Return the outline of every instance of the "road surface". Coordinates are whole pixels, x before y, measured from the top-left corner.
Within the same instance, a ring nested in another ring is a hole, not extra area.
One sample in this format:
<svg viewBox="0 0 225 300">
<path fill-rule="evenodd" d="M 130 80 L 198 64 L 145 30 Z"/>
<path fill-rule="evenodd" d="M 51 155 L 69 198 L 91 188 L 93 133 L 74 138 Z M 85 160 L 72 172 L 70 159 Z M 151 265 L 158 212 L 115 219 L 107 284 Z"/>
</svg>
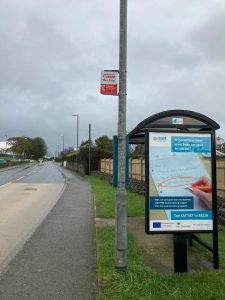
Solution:
<svg viewBox="0 0 225 300">
<path fill-rule="evenodd" d="M 64 187 L 65 178 L 52 162 L 47 162 L 40 165 L 37 164 L 22 166 L 15 168 L 4 169 L 0 171 L 0 256 L 0 271 L 6 267 L 6 266 L 15 255 L 22 247 L 26 241 L 32 234 L 55 204 L 61 195 Z"/>
<path fill-rule="evenodd" d="M 46 217 L 30 238 L 26 242 L 21 250 L 0 274 L 0 299 L 9 300 L 65 300 L 91 300 L 95 299 L 96 284 L 94 268 L 94 209 L 92 189 L 88 181 L 83 177 L 63 168 L 59 168 L 66 178 L 66 186 L 60 198 Z M 16 183 L 15 185 L 27 185 L 31 187 L 41 186 L 46 184 L 26 183 Z M 47 165 L 40 169 L 39 174 L 44 173 L 44 167 L 54 169 L 54 166 Z M 34 177 L 29 175 L 26 181 L 33 180 L 39 176 L 37 173 Z M 31 195 L 36 192 L 31 190 Z M 26 202 L 31 202 L 28 197 Z M 20 181 L 26 180 L 23 177 Z M 49 175 L 49 180 L 53 177 Z"/>
</svg>

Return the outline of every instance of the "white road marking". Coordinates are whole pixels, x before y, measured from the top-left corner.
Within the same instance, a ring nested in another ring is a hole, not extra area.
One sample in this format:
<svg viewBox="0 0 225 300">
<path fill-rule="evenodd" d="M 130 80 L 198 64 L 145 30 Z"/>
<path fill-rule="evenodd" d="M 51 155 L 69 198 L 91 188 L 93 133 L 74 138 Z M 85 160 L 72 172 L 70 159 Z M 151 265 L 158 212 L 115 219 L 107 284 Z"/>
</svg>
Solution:
<svg viewBox="0 0 225 300">
<path fill-rule="evenodd" d="M 0 184 L 0 188 L 8 185 L 12 183 L 13 182 L 8 182 L 8 183 L 1 185 Z"/>
<path fill-rule="evenodd" d="M 23 176 L 17 179 L 16 180 L 18 181 L 26 176 Z"/>
</svg>

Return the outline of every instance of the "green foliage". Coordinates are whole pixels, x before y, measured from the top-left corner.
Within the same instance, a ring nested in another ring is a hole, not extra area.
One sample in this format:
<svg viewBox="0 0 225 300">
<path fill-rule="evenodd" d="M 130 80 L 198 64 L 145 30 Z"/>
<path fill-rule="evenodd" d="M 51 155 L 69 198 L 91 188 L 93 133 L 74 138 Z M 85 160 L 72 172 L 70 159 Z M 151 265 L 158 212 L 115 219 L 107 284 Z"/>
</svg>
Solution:
<svg viewBox="0 0 225 300">
<path fill-rule="evenodd" d="M 79 152 L 76 152 L 72 151 L 66 154 L 64 153 L 61 154 L 61 158 L 66 160 L 73 164 L 77 162 L 82 164 L 83 166 L 84 171 L 86 175 L 89 175 L 89 157 L 90 159 L 90 167 L 91 171 L 94 170 L 98 170 L 100 158 L 112 158 L 113 152 L 113 145 L 112 141 L 108 136 L 104 135 L 95 140 L 96 145 L 94 145 L 92 140 L 87 139 L 86 141 L 82 141 L 82 142 L 79 148 Z M 89 151 L 90 148 L 90 153 Z"/>
<path fill-rule="evenodd" d="M 95 140 L 96 147 L 99 149 L 106 151 L 113 152 L 113 145 L 112 138 L 111 140 L 108 136 L 104 135 L 100 137 Z"/>
<path fill-rule="evenodd" d="M 32 138 L 21 136 L 23 137 L 15 137 L 8 139 L 8 145 L 10 146 L 9 151 L 19 155 L 23 157 L 24 158 L 32 158 L 37 159 L 42 157 L 46 154 L 47 150 L 47 147 L 45 142 L 42 138 L 38 137 L 33 139 Z"/>
<path fill-rule="evenodd" d="M 112 156 L 111 151 L 110 153 L 100 149 L 95 148 L 91 148 L 90 151 L 91 166 L 91 170 L 98 170 L 99 166 L 99 162 L 102 157 L 107 158 L 111 158 Z M 79 160 L 82 164 L 86 175 L 89 175 L 89 148 L 87 147 L 81 147 L 79 153 Z"/>
<path fill-rule="evenodd" d="M 87 147 L 88 148 L 90 144 L 90 147 L 94 147 L 94 144 L 92 140 L 89 141 L 89 139 L 86 140 L 81 142 L 80 148 L 85 147 Z"/>
<path fill-rule="evenodd" d="M 14 152 L 12 153 L 18 154 L 24 157 L 25 158 L 30 158 L 32 153 L 33 148 L 32 144 L 32 140 L 31 138 L 22 136 L 23 137 L 15 137 L 8 139 L 8 144 L 10 147 L 9 151 Z"/>
<path fill-rule="evenodd" d="M 135 149 L 134 150 L 130 149 L 130 157 L 134 159 L 139 158 L 145 158 L 145 146 L 142 144 L 135 146 Z"/>
<path fill-rule="evenodd" d="M 45 142 L 42 138 L 38 137 L 32 140 L 32 155 L 33 155 L 35 159 L 41 158 L 45 156 L 47 152 L 47 147 Z"/>
<path fill-rule="evenodd" d="M 66 159 L 69 161 L 73 161 L 73 159 L 80 153 L 77 151 L 73 151 L 67 154 L 66 155 Z"/>
<path fill-rule="evenodd" d="M 12 161 L 7 161 L 6 163 L 2 164 L 0 164 L 0 169 L 4 168 L 9 167 L 20 165 L 26 163 L 26 161 L 14 161 L 10 160 Z"/>
</svg>

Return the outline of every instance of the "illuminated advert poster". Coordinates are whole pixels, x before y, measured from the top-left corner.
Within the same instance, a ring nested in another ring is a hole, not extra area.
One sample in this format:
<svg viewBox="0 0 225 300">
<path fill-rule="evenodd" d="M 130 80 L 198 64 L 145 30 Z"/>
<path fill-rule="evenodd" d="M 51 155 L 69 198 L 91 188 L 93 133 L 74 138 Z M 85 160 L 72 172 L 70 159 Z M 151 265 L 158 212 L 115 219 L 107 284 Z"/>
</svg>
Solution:
<svg viewBox="0 0 225 300">
<path fill-rule="evenodd" d="M 149 199 L 148 207 L 149 211 L 149 232 L 178 231 L 207 231 L 213 229 L 212 214 L 212 198 L 211 175 L 211 134 L 179 133 L 172 133 L 150 132 L 149 135 Z"/>
</svg>

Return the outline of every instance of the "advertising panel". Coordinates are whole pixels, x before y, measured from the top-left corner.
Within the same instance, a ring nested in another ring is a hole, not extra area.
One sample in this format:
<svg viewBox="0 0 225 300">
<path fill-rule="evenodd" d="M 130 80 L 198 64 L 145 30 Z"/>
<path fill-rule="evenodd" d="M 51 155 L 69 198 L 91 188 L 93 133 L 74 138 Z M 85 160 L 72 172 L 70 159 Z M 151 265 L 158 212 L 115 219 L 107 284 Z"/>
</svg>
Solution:
<svg viewBox="0 0 225 300">
<path fill-rule="evenodd" d="M 212 204 L 211 167 L 212 163 L 211 158 L 211 134 L 191 133 L 175 133 L 149 132 L 149 194 L 147 208 L 149 215 L 149 232 L 199 231 L 209 231 L 213 230 Z"/>
</svg>

